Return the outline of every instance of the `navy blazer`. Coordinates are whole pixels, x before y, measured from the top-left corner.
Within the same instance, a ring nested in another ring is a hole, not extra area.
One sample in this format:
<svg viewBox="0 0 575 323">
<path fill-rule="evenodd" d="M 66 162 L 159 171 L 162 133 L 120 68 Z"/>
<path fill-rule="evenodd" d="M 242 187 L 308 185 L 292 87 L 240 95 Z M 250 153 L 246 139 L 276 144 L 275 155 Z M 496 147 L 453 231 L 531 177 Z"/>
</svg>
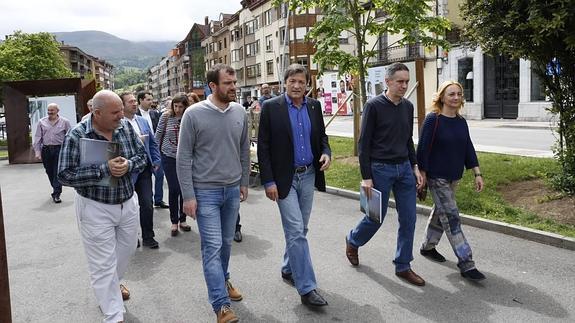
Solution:
<svg viewBox="0 0 575 323">
<path fill-rule="evenodd" d="M 258 136 L 258 146 L 257 150 L 261 181 L 264 184 L 274 181 L 277 187 L 279 198 L 284 199 L 289 194 L 295 171 L 294 166 L 293 133 L 290 121 L 287 103 L 284 94 L 264 101 L 261 111 Z M 326 186 L 324 172 L 319 170 L 321 166 L 319 160 L 322 154 L 327 154 L 331 157 L 331 151 L 325 129 L 320 101 L 307 97 L 307 109 L 311 124 L 311 136 L 310 140 L 313 157 L 313 165 L 315 169 L 315 187 L 320 191 L 325 191 Z"/>
<path fill-rule="evenodd" d="M 144 143 L 145 148 L 148 159 L 147 161 L 152 168 L 161 164 L 161 157 L 158 144 L 155 139 L 154 132 L 150 128 L 148 123 L 146 119 L 140 116 L 135 115 L 135 120 L 139 127 L 141 135 L 147 135 L 147 139 Z M 134 184 L 137 179 L 139 173 L 135 173 L 137 174 L 132 174 L 132 180 Z"/>
<path fill-rule="evenodd" d="M 157 128 L 158 122 L 159 124 L 159 120 L 161 113 L 154 109 L 151 109 L 151 108 L 147 111 L 149 112 L 152 123 L 154 134 Z M 139 105 L 136 111 L 136 115 L 141 116 L 140 108 Z"/>
</svg>

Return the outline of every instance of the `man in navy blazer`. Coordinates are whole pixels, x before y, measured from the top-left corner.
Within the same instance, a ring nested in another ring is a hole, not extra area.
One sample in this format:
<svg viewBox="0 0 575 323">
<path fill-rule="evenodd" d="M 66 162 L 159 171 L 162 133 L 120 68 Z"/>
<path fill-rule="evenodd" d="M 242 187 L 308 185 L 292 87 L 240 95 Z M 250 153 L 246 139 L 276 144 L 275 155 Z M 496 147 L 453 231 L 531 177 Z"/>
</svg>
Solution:
<svg viewBox="0 0 575 323">
<path fill-rule="evenodd" d="M 314 186 L 325 192 L 325 182 L 324 171 L 330 166 L 331 152 L 325 130 L 321 106 L 317 100 L 305 97 L 306 87 L 310 78 L 307 69 L 299 64 L 291 64 L 284 73 L 285 94 L 265 101 L 261 112 L 258 137 L 258 158 L 261 180 L 268 198 L 277 202 L 280 211 L 286 244 L 281 274 L 285 281 L 295 286 L 304 305 L 313 306 L 324 306 L 328 304 L 316 290 L 316 281 L 307 240 L 308 225 L 313 201 Z"/>
<path fill-rule="evenodd" d="M 153 101 L 153 95 L 148 91 L 140 91 L 137 95 L 137 102 L 138 106 L 135 114 L 142 117 L 147 121 L 149 126 L 155 135 L 161 114 L 156 109 L 152 109 Z M 163 201 L 163 193 L 164 173 L 161 164 L 153 173 L 155 180 L 153 201 L 155 206 L 166 209 L 170 207 Z"/>
<path fill-rule="evenodd" d="M 153 220 L 152 172 L 158 168 L 161 162 L 160 152 L 153 132 L 148 123 L 143 117 L 136 115 L 137 105 L 135 96 L 132 93 L 127 92 L 120 94 L 124 107 L 124 117 L 132 126 L 144 144 L 146 150 L 148 162 L 146 166 L 142 172 L 138 174 L 132 174 L 132 180 L 134 184 L 134 188 L 137 194 L 140 207 L 140 223 L 142 234 L 142 244 L 147 247 L 154 249 L 159 247 L 158 242 L 154 239 Z"/>
</svg>

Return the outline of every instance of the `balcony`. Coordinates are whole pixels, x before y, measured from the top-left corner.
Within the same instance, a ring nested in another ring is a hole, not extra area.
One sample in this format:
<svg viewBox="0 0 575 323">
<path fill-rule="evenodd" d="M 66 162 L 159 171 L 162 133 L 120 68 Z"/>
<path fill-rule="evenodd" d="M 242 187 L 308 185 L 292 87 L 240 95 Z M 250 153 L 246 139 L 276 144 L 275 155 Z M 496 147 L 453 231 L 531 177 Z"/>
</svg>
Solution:
<svg viewBox="0 0 575 323">
<path fill-rule="evenodd" d="M 369 64 L 372 65 L 386 65 L 395 62 L 403 62 L 412 61 L 416 59 L 424 58 L 424 47 L 419 44 L 412 44 L 408 45 L 405 45 L 389 47 L 380 50 L 377 56 L 370 59 Z"/>
</svg>

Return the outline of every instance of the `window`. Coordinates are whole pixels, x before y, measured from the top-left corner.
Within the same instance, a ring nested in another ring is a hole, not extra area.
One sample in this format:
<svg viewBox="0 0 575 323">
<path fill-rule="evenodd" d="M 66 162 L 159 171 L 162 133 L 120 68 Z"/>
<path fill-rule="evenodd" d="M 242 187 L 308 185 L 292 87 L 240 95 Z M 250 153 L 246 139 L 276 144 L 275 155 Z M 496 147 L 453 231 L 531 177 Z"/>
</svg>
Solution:
<svg viewBox="0 0 575 323">
<path fill-rule="evenodd" d="M 249 35 L 254 33 L 257 28 L 257 20 L 255 19 L 245 23 L 245 31 L 246 35 Z"/>
<path fill-rule="evenodd" d="M 341 32 L 338 38 L 339 42 L 339 44 L 348 44 L 349 42 L 349 35 L 348 31 L 345 30 Z"/>
<path fill-rule="evenodd" d="M 298 41 L 303 41 L 307 32 L 306 27 L 297 27 L 295 30 L 295 40 Z"/>
<path fill-rule="evenodd" d="M 254 64 L 256 65 L 251 65 L 246 67 L 247 76 L 245 77 L 250 78 L 254 78 L 258 76 L 261 76 L 260 65 L 261 64 Z"/>
<path fill-rule="evenodd" d="M 458 60 L 458 82 L 463 86 L 464 90 L 463 94 L 466 102 L 473 102 L 473 84 L 474 80 L 473 65 L 473 58 L 464 58 Z"/>
<path fill-rule="evenodd" d="M 303 66 L 307 69 L 309 64 L 308 57 L 306 56 L 297 56 L 295 62 Z"/>
<path fill-rule="evenodd" d="M 266 61 L 266 71 L 267 75 L 272 75 L 274 74 L 273 67 L 273 60 L 270 60 Z"/>
<path fill-rule="evenodd" d="M 218 41 L 218 43 L 217 50 L 220 51 L 222 50 L 222 41 Z"/>
<path fill-rule="evenodd" d="M 286 29 L 287 28 L 284 27 L 280 28 L 279 33 L 280 40 L 280 44 L 286 44 Z"/>
<path fill-rule="evenodd" d="M 224 43 L 223 41 L 224 47 L 225 48 L 227 48 L 227 38 L 224 38 Z"/>
<path fill-rule="evenodd" d="M 546 101 L 545 88 L 540 78 L 537 74 L 533 72 L 533 68 L 531 68 L 531 92 L 530 97 L 531 101 Z"/>
<path fill-rule="evenodd" d="M 270 25 L 272 22 L 272 9 L 269 9 L 263 13 L 263 22 L 264 26 Z"/>
<path fill-rule="evenodd" d="M 231 41 L 237 41 L 241 39 L 242 37 L 242 29 L 240 28 L 236 28 L 232 30 L 231 35 Z"/>
<path fill-rule="evenodd" d="M 280 5 L 280 17 L 282 18 L 286 18 L 288 14 L 288 8 L 286 3 L 285 2 Z"/>
<path fill-rule="evenodd" d="M 239 48 L 241 49 L 232 50 L 231 53 L 231 61 L 233 62 L 237 62 L 242 60 L 243 58 L 242 53 L 242 49 L 244 48 Z"/>
<path fill-rule="evenodd" d="M 265 37 L 266 51 L 270 52 L 274 50 L 273 49 L 272 35 L 269 35 Z"/>
<path fill-rule="evenodd" d="M 245 52 L 246 57 L 248 57 L 255 56 L 258 52 L 259 54 L 259 40 L 252 43 L 246 45 L 246 54 Z"/>
</svg>

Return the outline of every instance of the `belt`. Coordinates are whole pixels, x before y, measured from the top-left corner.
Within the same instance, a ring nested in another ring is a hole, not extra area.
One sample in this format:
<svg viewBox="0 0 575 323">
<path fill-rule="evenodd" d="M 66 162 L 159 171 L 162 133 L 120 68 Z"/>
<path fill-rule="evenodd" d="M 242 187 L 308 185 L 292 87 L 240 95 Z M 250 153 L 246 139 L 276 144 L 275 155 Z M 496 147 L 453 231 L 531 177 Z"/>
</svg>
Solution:
<svg viewBox="0 0 575 323">
<path fill-rule="evenodd" d="M 295 169 L 295 173 L 302 173 L 306 171 L 313 166 L 311 165 L 313 164 L 308 164 L 310 165 L 300 166 L 296 167 Z"/>
<path fill-rule="evenodd" d="M 48 149 L 60 147 L 63 145 L 43 145 L 42 148 L 46 148 Z"/>
</svg>

